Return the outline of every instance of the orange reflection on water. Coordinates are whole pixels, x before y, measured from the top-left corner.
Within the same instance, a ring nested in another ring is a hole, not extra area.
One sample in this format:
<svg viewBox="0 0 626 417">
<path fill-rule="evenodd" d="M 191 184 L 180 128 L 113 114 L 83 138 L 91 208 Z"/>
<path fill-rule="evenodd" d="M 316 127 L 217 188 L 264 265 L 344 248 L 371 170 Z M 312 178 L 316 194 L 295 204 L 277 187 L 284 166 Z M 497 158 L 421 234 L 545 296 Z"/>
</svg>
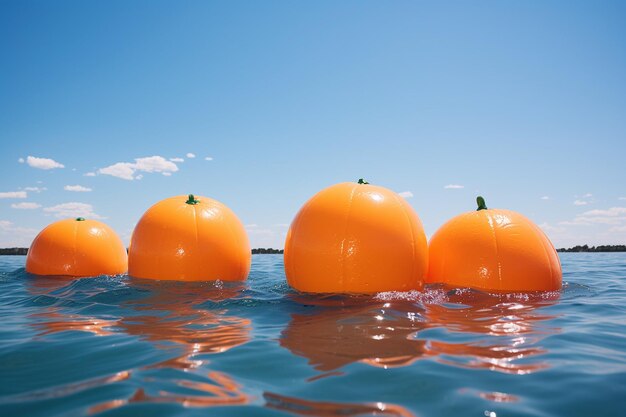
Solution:
<svg viewBox="0 0 626 417">
<path fill-rule="evenodd" d="M 555 317 L 538 313 L 537 309 L 554 303 L 558 297 L 551 299 L 545 297 L 512 299 L 480 293 L 457 294 L 451 291 L 447 296 L 445 304 L 423 304 L 402 299 L 381 301 L 374 299 L 330 297 L 295 296 L 301 303 L 316 305 L 321 308 L 312 314 L 293 314 L 288 325 L 281 334 L 280 344 L 296 355 L 307 358 L 312 366 L 319 371 L 334 371 L 350 363 L 359 362 L 382 367 L 407 366 L 421 358 L 432 357 L 439 362 L 460 367 L 483 368 L 507 373 L 522 374 L 530 373 L 546 368 L 548 364 L 538 361 L 519 360 L 546 353 L 544 349 L 536 345 L 545 335 L 559 331 L 553 328 L 543 328 L 540 324 Z M 466 342 L 448 341 L 457 338 L 442 337 L 426 330 L 441 328 L 448 334 L 469 334 L 471 341 Z"/>
<path fill-rule="evenodd" d="M 151 288 L 150 297 L 126 303 L 123 307 L 131 307 L 134 311 L 149 313 L 140 315 L 127 315 L 117 323 L 127 333 L 154 342 L 156 346 L 160 346 L 160 342 L 173 342 L 184 348 L 184 354 L 174 359 L 151 366 L 156 367 L 166 366 L 181 369 L 195 368 L 203 363 L 192 359 L 201 354 L 213 354 L 223 352 L 246 343 L 250 340 L 251 320 L 227 314 L 228 310 L 205 310 L 198 306 L 208 300 L 218 302 L 234 297 L 241 289 L 240 287 L 218 288 L 201 284 L 188 283 L 182 284 L 159 283 L 156 289 L 153 283 L 142 282 L 142 288 Z"/>
<path fill-rule="evenodd" d="M 138 336 L 164 349 L 171 348 L 161 342 L 174 343 L 184 349 L 181 355 L 165 361 L 147 366 L 148 369 L 161 368 L 168 368 L 190 371 L 200 367 L 206 362 L 197 357 L 202 354 L 217 354 L 246 343 L 250 340 L 251 320 L 231 315 L 224 309 L 219 311 L 202 309 L 199 305 L 208 300 L 218 302 L 235 296 L 242 288 L 238 287 L 223 288 L 205 284 L 185 283 L 173 283 L 134 281 L 133 285 L 150 291 L 150 297 L 125 303 L 123 307 L 146 314 L 128 315 L 119 320 L 118 325 L 125 333 Z M 154 394 L 147 393 L 147 388 L 139 388 L 132 397 L 122 401 L 118 400 L 99 405 L 100 408 L 113 408 L 133 402 L 175 402 L 187 407 L 201 407 L 248 404 L 251 399 L 231 377 L 223 373 L 213 371 L 201 376 L 207 378 L 203 381 L 187 378 L 167 378 L 161 382 L 163 386 L 172 385 L 175 392 L 163 388 Z M 154 386 L 156 382 L 151 380 L 149 385 Z"/>
<path fill-rule="evenodd" d="M 495 402 L 502 403 L 510 403 L 519 401 L 518 397 L 510 394 L 499 392 L 479 392 L 479 396 L 484 399 Z"/>
<path fill-rule="evenodd" d="M 445 359 L 445 356 L 437 359 L 438 362 L 455 366 L 478 369 L 480 368 L 514 374 L 528 374 L 548 367 L 547 363 L 542 362 L 530 363 L 516 363 L 514 361 L 544 353 L 547 351 L 539 348 L 516 348 L 506 344 L 483 346 L 473 346 L 469 344 L 456 344 L 433 341 L 430 344 L 430 351 L 442 355 L 453 356 L 455 359 Z M 464 358 L 469 358 L 469 360 L 464 360 Z"/>
<path fill-rule="evenodd" d="M 131 284 L 136 289 L 148 292 L 148 297 L 127 301 L 111 313 L 122 316 L 114 320 L 106 320 L 73 314 L 64 314 L 60 308 L 51 308 L 31 316 L 35 321 L 34 326 L 42 330 L 40 336 L 64 331 L 75 330 L 106 336 L 121 332 L 152 342 L 152 346 L 169 351 L 182 348 L 182 353 L 170 359 L 135 370 L 124 371 L 125 379 L 139 386 L 130 397 L 110 400 L 90 408 L 90 412 L 94 413 L 138 402 L 177 403 L 189 407 L 204 407 L 234 404 L 248 404 L 251 397 L 242 391 L 242 387 L 225 373 L 213 371 L 208 372 L 198 369 L 207 361 L 197 357 L 203 354 L 218 354 L 250 341 L 251 321 L 228 313 L 226 309 L 208 311 L 199 306 L 208 300 L 218 302 L 237 295 L 241 288 L 236 286 L 224 287 L 194 283 L 167 283 L 138 281 Z M 45 280 L 34 281 L 30 291 L 41 296 L 60 290 L 73 281 Z M 144 370 L 167 368 L 193 373 L 187 377 L 183 372 L 179 378 L 166 377 L 159 378 L 160 374 L 151 373 L 149 377 L 143 376 Z M 62 393 L 66 389 L 62 386 L 51 390 Z M 103 384 L 116 381 L 105 378 Z"/>
<path fill-rule="evenodd" d="M 517 298 L 513 296 L 499 295 L 492 295 L 476 292 L 457 292 L 453 291 L 448 293 L 448 304 L 426 304 L 426 315 L 431 326 L 439 326 L 444 327 L 453 332 L 486 334 L 496 336 L 517 335 L 540 332 L 536 325 L 544 321 L 551 320 L 555 316 L 539 314 L 538 308 L 552 305 L 558 301 L 558 293 L 547 293 L 531 295 L 521 295 Z"/>
<path fill-rule="evenodd" d="M 288 325 L 281 334 L 280 345 L 288 349 L 294 354 L 308 358 L 311 365 L 316 369 L 322 371 L 331 371 L 360 360 L 373 366 L 392 367 L 408 365 L 418 358 L 427 354 L 424 341 L 415 340 L 414 335 L 424 328 L 424 323 L 406 316 L 396 316 L 390 317 L 383 306 L 368 305 L 360 307 L 325 309 L 313 315 L 293 314 Z"/>
<path fill-rule="evenodd" d="M 186 407 L 207 407 L 233 405 L 242 405 L 250 402 L 250 397 L 241 392 L 241 386 L 226 374 L 219 372 L 210 372 L 206 375 L 211 379 L 212 383 L 187 380 L 176 380 L 170 381 L 179 386 L 193 391 L 194 395 L 187 395 L 175 393 L 160 389 L 156 395 L 147 394 L 144 388 L 138 388 L 131 397 L 124 399 L 116 399 L 95 405 L 89 408 L 89 413 L 94 414 L 126 405 L 134 403 L 177 403 Z"/>
<path fill-rule="evenodd" d="M 180 369 L 189 369 L 196 368 L 202 365 L 204 361 L 193 359 L 199 354 L 214 354 L 224 352 L 234 347 L 244 344 L 250 340 L 251 321 L 247 319 L 226 315 L 226 311 L 219 311 L 193 310 L 188 307 L 184 307 L 165 316 L 160 317 L 149 315 L 126 317 L 120 320 L 118 324 L 127 334 L 139 336 L 143 339 L 154 342 L 155 346 L 161 346 L 161 342 L 174 342 L 183 348 L 184 353 L 177 357 L 155 365 L 151 365 L 152 368 L 163 367 L 170 367 Z"/>
<path fill-rule="evenodd" d="M 372 415 L 394 417 L 415 417 L 415 415 L 405 408 L 401 406 L 382 402 L 372 403 L 345 403 L 318 401 L 305 400 L 297 398 L 284 396 L 268 392 L 263 395 L 266 401 L 265 407 L 272 409 L 289 412 L 304 416 L 330 417 L 357 416 Z"/>
<path fill-rule="evenodd" d="M 98 336 L 107 336 L 115 333 L 109 329 L 116 325 L 117 321 L 106 320 L 97 318 L 77 315 L 72 314 L 68 315 L 61 313 L 59 308 L 49 308 L 43 312 L 31 314 L 29 317 L 37 321 L 32 325 L 37 328 L 41 329 L 40 336 L 66 331 L 81 331 L 91 333 Z"/>
<path fill-rule="evenodd" d="M 520 401 L 520 398 L 514 395 L 507 393 L 496 391 L 487 392 L 478 390 L 474 388 L 462 388 L 457 391 L 461 394 L 469 394 L 474 395 L 486 400 L 497 403 L 515 403 Z"/>
<path fill-rule="evenodd" d="M 131 373 L 127 371 L 123 371 L 107 376 L 94 378 L 78 382 L 66 384 L 61 387 L 57 387 L 52 390 L 46 389 L 31 391 L 25 394 L 10 396 L 5 396 L 3 400 L 6 402 L 15 403 L 22 403 L 30 401 L 39 401 L 65 397 L 89 389 L 109 384 L 127 380 L 131 377 Z"/>
<path fill-rule="evenodd" d="M 98 336 L 106 336 L 114 334 L 114 331 L 110 329 L 117 324 L 117 320 L 110 320 L 77 314 L 68 314 L 64 313 L 62 308 L 58 307 L 46 307 L 42 311 L 30 314 L 28 318 L 33 319 L 32 326 L 40 330 L 37 336 L 42 336 L 67 331 L 79 331 L 91 333 Z M 63 276 L 38 276 L 27 281 L 27 289 L 30 294 L 41 296 L 63 296 L 72 291 L 71 287 L 74 283 L 78 282 L 78 278 Z"/>
<path fill-rule="evenodd" d="M 492 295 L 476 292 L 450 292 L 449 301 L 456 304 L 431 304 L 426 306 L 425 316 L 430 327 L 444 327 L 449 333 L 480 335 L 487 336 L 472 342 L 462 343 L 450 343 L 439 340 L 429 340 L 429 350 L 439 355 L 437 360 L 442 363 L 468 368 L 485 369 L 514 374 L 529 374 L 548 367 L 547 363 L 540 361 L 518 361 L 546 353 L 546 350 L 536 345 L 546 334 L 553 334 L 560 329 L 543 327 L 543 323 L 556 317 L 542 314 L 536 309 L 554 304 L 558 301 L 558 293 L 549 293 L 522 296 L 515 298 L 510 296 Z"/>
</svg>

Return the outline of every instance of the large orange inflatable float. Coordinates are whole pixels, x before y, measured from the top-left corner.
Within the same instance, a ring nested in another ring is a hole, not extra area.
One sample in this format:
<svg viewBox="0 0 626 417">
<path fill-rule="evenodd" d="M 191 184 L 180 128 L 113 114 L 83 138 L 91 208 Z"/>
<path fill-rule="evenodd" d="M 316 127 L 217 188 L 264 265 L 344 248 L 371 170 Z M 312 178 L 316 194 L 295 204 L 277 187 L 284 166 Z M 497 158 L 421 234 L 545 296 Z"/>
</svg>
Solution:
<svg viewBox="0 0 626 417">
<path fill-rule="evenodd" d="M 286 274 L 289 285 L 302 292 L 323 293 L 372 293 L 395 290 L 402 291 L 421 288 L 427 268 L 427 242 L 421 222 L 412 207 L 399 195 L 388 189 L 359 180 L 359 183 L 340 183 L 324 189 L 311 198 L 299 211 L 291 225 L 286 238 L 284 258 Z"/>
<path fill-rule="evenodd" d="M 538 226 L 522 215 L 514 211 L 498 209 L 487 209 L 483 197 L 477 197 L 478 207 L 477 211 L 462 214 L 445 223 L 432 237 L 429 246 L 429 269 L 426 282 L 433 283 L 441 283 L 458 287 L 469 287 L 488 291 L 503 292 L 551 291 L 561 289 L 562 273 L 559 258 L 551 242 Z"/>
<path fill-rule="evenodd" d="M 116 233 L 105 224 L 95 220 L 87 220 L 81 217 L 74 219 L 66 219 L 55 222 L 46 227 L 36 236 L 29 249 L 26 262 L 26 271 L 33 274 L 44 275 L 60 275 L 78 277 L 121 274 L 127 271 L 127 253 L 124 245 Z"/>
<path fill-rule="evenodd" d="M 197 281 L 221 280 L 226 281 L 241 281 L 246 279 L 250 269 L 251 253 L 248 238 L 243 225 L 234 213 L 222 203 L 206 197 L 196 197 L 191 195 L 167 198 L 157 203 L 147 210 L 136 226 L 132 236 L 129 251 L 129 275 L 139 278 L 166 280 Z"/>
</svg>

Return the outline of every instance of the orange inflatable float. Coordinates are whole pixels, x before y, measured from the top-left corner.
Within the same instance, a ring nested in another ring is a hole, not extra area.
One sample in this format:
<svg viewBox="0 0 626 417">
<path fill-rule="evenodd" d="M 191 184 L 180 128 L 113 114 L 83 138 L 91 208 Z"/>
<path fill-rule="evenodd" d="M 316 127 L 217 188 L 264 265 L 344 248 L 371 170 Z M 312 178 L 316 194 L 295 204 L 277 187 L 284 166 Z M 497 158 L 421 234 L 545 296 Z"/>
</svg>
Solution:
<svg viewBox="0 0 626 417">
<path fill-rule="evenodd" d="M 136 226 L 132 236 L 129 251 L 129 275 L 139 278 L 166 280 L 197 281 L 219 280 L 228 281 L 241 281 L 246 279 L 250 269 L 251 253 L 248 238 L 243 225 L 234 213 L 222 203 L 206 197 L 195 198 L 193 195 L 168 198 L 157 203 L 147 210 Z"/>
<path fill-rule="evenodd" d="M 419 218 L 410 205 L 399 195 L 388 189 L 359 180 L 359 183 L 340 183 L 324 189 L 311 198 L 299 211 L 291 225 L 286 238 L 284 258 L 286 274 L 289 285 L 302 292 L 323 293 L 371 293 L 396 290 L 402 291 L 421 288 L 427 268 L 427 241 Z"/>
<path fill-rule="evenodd" d="M 29 249 L 26 262 L 26 271 L 33 274 L 42 275 L 60 275 L 78 277 L 121 274 L 127 271 L 127 252 L 122 242 L 116 233 L 105 224 L 95 220 L 87 220 L 81 217 L 74 219 L 66 219 L 55 222 L 46 227 L 36 236 Z"/>
<path fill-rule="evenodd" d="M 445 223 L 432 237 L 429 246 L 429 269 L 426 282 L 433 283 L 437 282 L 459 287 L 469 287 L 484 290 L 500 292 L 531 291 L 549 291 L 561 289 L 562 273 L 559 258 L 551 242 L 538 226 L 522 215 L 514 211 L 498 209 L 487 209 L 483 197 L 477 197 L 478 207 L 477 211 L 462 214 Z"/>
</svg>

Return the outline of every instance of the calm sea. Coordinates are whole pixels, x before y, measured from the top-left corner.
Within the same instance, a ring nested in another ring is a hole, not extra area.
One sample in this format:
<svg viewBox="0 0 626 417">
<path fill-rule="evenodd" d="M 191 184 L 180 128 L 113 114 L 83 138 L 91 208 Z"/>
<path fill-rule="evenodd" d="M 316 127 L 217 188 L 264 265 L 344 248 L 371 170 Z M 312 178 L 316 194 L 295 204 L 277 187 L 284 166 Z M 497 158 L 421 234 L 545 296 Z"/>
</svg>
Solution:
<svg viewBox="0 0 626 417">
<path fill-rule="evenodd" d="M 382 293 L 373 298 L 303 296 L 290 290 L 285 282 L 281 255 L 253 255 L 252 272 L 246 285 L 169 283 L 130 279 L 126 276 L 71 280 L 36 278 L 24 272 L 25 257 L 0 256 L 0 416 L 298 416 L 543 416 L 626 416 L 626 253 L 613 254 L 561 254 L 565 284 L 562 292 L 531 296 L 521 294 L 497 297 L 479 292 L 432 287 L 421 293 Z"/>
</svg>

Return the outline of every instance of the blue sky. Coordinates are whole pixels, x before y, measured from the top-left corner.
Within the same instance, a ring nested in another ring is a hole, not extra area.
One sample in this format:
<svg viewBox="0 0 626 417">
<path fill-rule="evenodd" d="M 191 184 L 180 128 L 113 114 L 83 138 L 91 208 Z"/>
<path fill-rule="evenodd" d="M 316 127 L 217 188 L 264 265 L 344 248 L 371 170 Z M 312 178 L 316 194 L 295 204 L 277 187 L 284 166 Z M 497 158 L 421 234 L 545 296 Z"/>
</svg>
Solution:
<svg viewBox="0 0 626 417">
<path fill-rule="evenodd" d="M 253 247 L 283 247 L 285 230 L 302 204 L 318 190 L 338 182 L 366 179 L 404 194 L 422 219 L 428 236 L 455 214 L 475 209 L 475 195 L 484 195 L 489 206 L 519 211 L 541 225 L 556 246 L 626 243 L 626 3 L 617 1 L 434 2 L 327 1 L 306 2 L 108 1 L 0 1 L 0 247 L 26 246 L 43 226 L 64 216 L 84 215 L 103 219 L 127 241 L 135 224 L 148 206 L 171 195 L 193 193 L 218 199 L 233 209 L 247 227 Z"/>
</svg>

